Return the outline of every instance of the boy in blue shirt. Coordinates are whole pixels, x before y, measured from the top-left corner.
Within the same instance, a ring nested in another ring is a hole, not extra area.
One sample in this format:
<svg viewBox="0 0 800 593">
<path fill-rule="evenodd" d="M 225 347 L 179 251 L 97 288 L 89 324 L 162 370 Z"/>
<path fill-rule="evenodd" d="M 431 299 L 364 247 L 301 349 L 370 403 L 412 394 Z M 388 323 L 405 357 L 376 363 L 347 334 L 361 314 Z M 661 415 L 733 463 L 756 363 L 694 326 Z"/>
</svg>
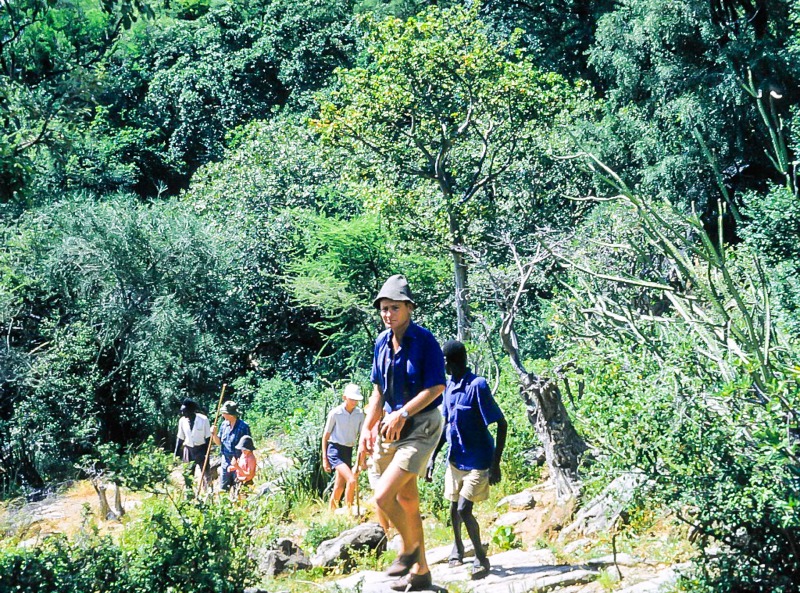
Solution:
<svg viewBox="0 0 800 593">
<path fill-rule="evenodd" d="M 445 429 L 429 464 L 426 479 L 431 481 L 436 456 L 446 440 L 449 444 L 448 463 L 445 479 L 445 498 L 451 501 L 450 513 L 454 532 L 454 546 L 449 557 L 451 567 L 463 562 L 464 547 L 461 535 L 461 524 L 465 526 L 476 555 L 473 565 L 472 579 L 478 579 L 489 575 L 490 565 L 482 545 L 479 526 L 473 514 L 473 503 L 488 499 L 490 485 L 498 483 L 501 478 L 500 463 L 507 433 L 507 423 L 484 378 L 476 376 L 467 366 L 467 355 L 465 347 L 460 341 L 447 341 L 443 348 L 446 370 L 451 375 L 446 385 L 443 406 Z M 497 422 L 497 447 L 487 426 Z"/>
</svg>

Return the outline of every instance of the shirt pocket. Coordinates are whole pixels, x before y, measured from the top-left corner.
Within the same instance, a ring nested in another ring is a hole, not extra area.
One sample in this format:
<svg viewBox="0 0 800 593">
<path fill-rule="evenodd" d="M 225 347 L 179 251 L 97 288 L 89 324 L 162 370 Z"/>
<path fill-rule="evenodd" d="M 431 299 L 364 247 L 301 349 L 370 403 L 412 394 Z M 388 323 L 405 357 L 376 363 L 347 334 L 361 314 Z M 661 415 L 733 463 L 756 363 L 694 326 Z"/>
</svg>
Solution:
<svg viewBox="0 0 800 593">
<path fill-rule="evenodd" d="M 455 424 L 459 422 L 459 420 L 465 420 L 470 416 L 472 411 L 472 407 L 468 405 L 460 404 L 455 404 L 453 407 L 453 423 Z"/>
<path fill-rule="evenodd" d="M 423 373 L 423 365 L 422 358 L 419 353 L 412 350 L 409 354 L 406 364 L 406 378 L 407 386 L 409 390 L 409 394 L 411 398 L 415 397 L 422 389 L 423 382 L 424 378 Z"/>
</svg>

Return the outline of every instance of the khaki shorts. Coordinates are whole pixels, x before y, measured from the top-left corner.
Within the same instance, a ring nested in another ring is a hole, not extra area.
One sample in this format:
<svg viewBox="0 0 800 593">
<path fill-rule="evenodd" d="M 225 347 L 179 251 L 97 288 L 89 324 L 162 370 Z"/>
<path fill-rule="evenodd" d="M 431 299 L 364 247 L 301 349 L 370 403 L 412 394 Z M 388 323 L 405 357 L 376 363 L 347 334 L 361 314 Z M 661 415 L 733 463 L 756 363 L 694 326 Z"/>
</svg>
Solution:
<svg viewBox="0 0 800 593">
<path fill-rule="evenodd" d="M 383 441 L 379 433 L 375 446 L 373 459 L 376 475 L 381 475 L 392 465 L 410 473 L 414 473 L 422 477 L 425 473 L 427 464 L 440 438 L 444 423 L 442 415 L 437 407 L 432 410 L 413 416 L 413 429 L 410 434 L 400 440 L 388 443 Z"/>
<path fill-rule="evenodd" d="M 366 461 L 367 467 L 367 473 L 369 485 L 371 490 L 375 490 L 380 477 L 378 474 L 372 456 Z"/>
<path fill-rule="evenodd" d="M 445 476 L 445 483 L 444 498 L 453 502 L 457 502 L 460 496 L 471 502 L 479 502 L 487 499 L 489 495 L 489 470 L 460 470 L 450 463 L 448 463 Z"/>
</svg>

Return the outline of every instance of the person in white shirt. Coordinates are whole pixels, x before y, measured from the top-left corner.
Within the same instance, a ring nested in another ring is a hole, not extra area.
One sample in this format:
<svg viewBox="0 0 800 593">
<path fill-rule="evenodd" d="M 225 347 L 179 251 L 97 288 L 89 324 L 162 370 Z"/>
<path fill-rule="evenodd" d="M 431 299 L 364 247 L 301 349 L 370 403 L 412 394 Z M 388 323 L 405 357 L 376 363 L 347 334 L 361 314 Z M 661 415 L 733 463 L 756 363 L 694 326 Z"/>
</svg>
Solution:
<svg viewBox="0 0 800 593">
<path fill-rule="evenodd" d="M 206 415 L 200 413 L 198 404 L 190 399 L 184 399 L 180 409 L 181 417 L 178 424 L 176 454 L 186 463 L 192 463 L 192 471 L 197 467 L 203 468 L 211 437 L 211 430 L 210 423 Z"/>
<path fill-rule="evenodd" d="M 351 383 L 345 387 L 343 395 L 344 402 L 329 412 L 323 432 L 322 441 L 322 451 L 323 469 L 327 472 L 335 471 L 335 480 L 330 502 L 331 511 L 337 509 L 344 493 L 346 507 L 351 508 L 354 500 L 358 468 L 355 474 L 352 469 L 353 465 L 353 449 L 357 444 L 365 415 L 362 409 L 358 407 L 358 403 L 363 400 L 359 386 Z"/>
</svg>

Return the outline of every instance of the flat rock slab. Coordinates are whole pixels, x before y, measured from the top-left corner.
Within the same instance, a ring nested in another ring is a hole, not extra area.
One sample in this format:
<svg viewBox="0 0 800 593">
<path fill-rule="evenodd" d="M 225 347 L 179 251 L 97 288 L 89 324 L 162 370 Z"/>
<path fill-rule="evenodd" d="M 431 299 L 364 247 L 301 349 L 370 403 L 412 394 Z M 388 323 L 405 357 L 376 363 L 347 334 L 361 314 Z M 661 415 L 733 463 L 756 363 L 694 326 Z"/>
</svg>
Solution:
<svg viewBox="0 0 800 593">
<path fill-rule="evenodd" d="M 544 591 L 556 587 L 589 582 L 596 579 L 598 572 L 559 564 L 552 552 L 546 548 L 532 551 L 512 550 L 490 557 L 491 570 L 488 576 L 478 581 L 470 581 L 469 570 L 463 566 L 452 570 L 454 574 L 459 573 L 462 581 L 469 581 L 466 589 L 474 593 L 526 593 L 532 591 Z M 438 571 L 434 571 L 434 580 L 437 581 Z M 447 583 L 446 578 L 441 578 L 440 582 Z"/>
<path fill-rule="evenodd" d="M 683 567 L 680 565 L 665 569 L 661 571 L 652 579 L 647 580 L 631 586 L 620 589 L 618 593 L 659 593 L 663 591 L 671 589 L 674 585 L 679 575 L 679 571 Z"/>
<path fill-rule="evenodd" d="M 586 583 L 595 580 L 598 575 L 597 571 L 565 565 L 558 565 L 555 556 L 547 549 L 533 551 L 513 550 L 489 557 L 492 566 L 489 576 L 477 581 L 470 581 L 471 561 L 452 569 L 445 564 L 431 565 L 434 585 L 430 591 L 442 592 L 447 590 L 450 584 L 457 583 L 459 591 L 468 591 L 472 593 L 524 593 L 549 590 L 554 588 Z M 389 585 L 396 580 L 382 572 L 366 571 L 332 582 L 342 590 L 359 590 L 363 593 L 386 593 L 390 590 Z"/>
<path fill-rule="evenodd" d="M 439 564 L 448 562 L 449 556 L 453 547 L 451 544 L 446 546 L 441 546 L 430 550 L 426 550 L 426 558 L 429 565 Z M 464 553 L 463 558 L 466 559 L 474 556 L 474 551 L 472 543 L 468 540 L 464 542 Z"/>
<path fill-rule="evenodd" d="M 337 580 L 331 585 L 342 591 L 359 591 L 362 593 L 393 593 L 389 586 L 398 579 L 395 577 L 388 577 L 384 572 L 370 571 L 365 571 L 351 575 L 343 579 Z M 434 583 L 433 587 L 428 591 L 432 593 L 441 593 L 446 592 L 445 588 Z"/>
<path fill-rule="evenodd" d="M 528 510 L 534 508 L 536 503 L 532 492 L 527 491 L 517 494 L 507 496 L 498 502 L 496 506 L 498 507 L 506 506 L 511 511 Z"/>
<path fill-rule="evenodd" d="M 592 582 L 598 577 L 599 572 L 582 569 L 575 569 L 569 566 L 562 566 L 555 570 L 549 570 L 538 573 L 534 572 L 522 575 L 513 575 L 513 577 L 501 577 L 496 579 L 494 574 L 474 583 L 469 589 L 472 593 L 522 593 L 545 592 L 553 589 Z"/>
<path fill-rule="evenodd" d="M 494 523 L 499 526 L 513 526 L 523 521 L 527 518 L 527 513 L 520 511 L 510 512 L 501 515 Z"/>
<path fill-rule="evenodd" d="M 635 566 L 643 564 L 643 560 L 632 556 L 626 553 L 618 553 L 616 556 L 616 564 L 620 566 Z M 596 566 L 613 566 L 615 563 L 614 555 L 612 554 L 587 560 L 587 564 L 593 567 Z"/>
</svg>

